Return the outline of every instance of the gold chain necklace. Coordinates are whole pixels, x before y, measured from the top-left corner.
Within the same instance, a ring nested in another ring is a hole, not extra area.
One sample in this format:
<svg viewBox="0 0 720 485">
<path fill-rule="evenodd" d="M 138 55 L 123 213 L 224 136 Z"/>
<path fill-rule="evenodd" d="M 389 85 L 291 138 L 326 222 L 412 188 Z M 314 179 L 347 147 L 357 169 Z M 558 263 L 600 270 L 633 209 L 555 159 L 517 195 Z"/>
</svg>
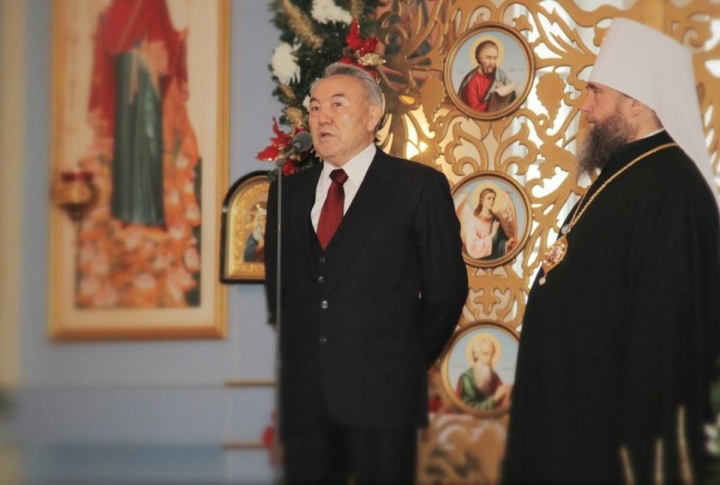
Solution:
<svg viewBox="0 0 720 485">
<path fill-rule="evenodd" d="M 668 143 L 650 150 L 642 154 L 633 160 L 620 170 L 607 179 L 588 200 L 584 207 L 582 203 L 589 190 L 584 193 L 575 210 L 575 212 L 569 224 L 564 225 L 561 230 L 561 235 L 548 249 L 542 261 L 542 267 L 544 274 L 539 280 L 539 285 L 544 285 L 547 280 L 548 273 L 558 265 L 564 258 L 569 248 L 567 236 L 579 219 L 585 212 L 589 206 L 606 186 L 616 178 L 635 164 L 647 157 L 661 150 L 678 145 L 675 143 Z"/>
</svg>

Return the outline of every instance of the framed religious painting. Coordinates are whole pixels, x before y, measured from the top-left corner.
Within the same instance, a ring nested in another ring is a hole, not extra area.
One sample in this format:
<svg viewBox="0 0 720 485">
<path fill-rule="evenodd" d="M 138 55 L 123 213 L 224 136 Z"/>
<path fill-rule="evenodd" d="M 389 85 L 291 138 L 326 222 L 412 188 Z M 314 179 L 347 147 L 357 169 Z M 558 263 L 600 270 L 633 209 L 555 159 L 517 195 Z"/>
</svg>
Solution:
<svg viewBox="0 0 720 485">
<path fill-rule="evenodd" d="M 504 117 L 515 111 L 525 100 L 532 86 L 535 66 L 533 53 L 527 41 L 515 30 L 503 24 L 487 22 L 469 30 L 456 41 L 451 48 L 444 69 L 444 81 L 449 98 L 462 112 L 471 117 L 482 120 L 492 120 Z"/>
<path fill-rule="evenodd" d="M 229 78 L 229 37 L 230 5 L 228 0 L 57 0 L 53 1 L 52 99 L 52 149 L 51 172 L 53 209 L 50 216 L 49 336 L 56 340 L 168 338 L 220 338 L 226 335 L 226 287 L 219 282 L 219 226 L 222 196 L 227 187 Z"/>
<path fill-rule="evenodd" d="M 530 200 L 523 188 L 511 177 L 503 173 L 491 171 L 482 171 L 464 178 L 452 190 L 456 213 L 461 224 L 462 249 L 465 262 L 471 266 L 486 268 L 498 266 L 512 261 L 522 249 L 527 241 L 531 226 Z"/>
<path fill-rule="evenodd" d="M 257 171 L 246 175 L 235 182 L 226 195 L 223 202 L 221 228 L 221 260 L 220 275 L 222 283 L 247 282 L 261 282 L 265 281 L 264 256 L 264 241 L 267 210 L 267 201 L 270 182 L 267 171 Z"/>
<path fill-rule="evenodd" d="M 441 376 L 443 389 L 450 401 L 462 412 L 482 417 L 493 417 L 507 413 L 511 404 L 519 340 L 519 335 L 515 330 L 495 321 L 483 320 L 466 325 L 453 336 L 441 360 Z"/>
</svg>

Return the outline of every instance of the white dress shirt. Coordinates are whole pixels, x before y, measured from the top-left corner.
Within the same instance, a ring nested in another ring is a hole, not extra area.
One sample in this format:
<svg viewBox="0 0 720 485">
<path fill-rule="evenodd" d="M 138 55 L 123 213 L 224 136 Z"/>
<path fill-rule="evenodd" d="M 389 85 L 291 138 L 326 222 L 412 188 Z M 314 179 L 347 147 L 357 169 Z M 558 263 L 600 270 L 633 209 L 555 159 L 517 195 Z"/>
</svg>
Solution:
<svg viewBox="0 0 720 485">
<path fill-rule="evenodd" d="M 311 211 L 311 218 L 314 229 L 317 231 L 318 224 L 322 207 L 326 199 L 328 190 L 332 182 L 330 178 L 330 173 L 337 168 L 342 168 L 349 177 L 343 186 L 344 190 L 344 203 L 343 214 L 346 213 L 366 175 L 368 169 L 376 153 L 377 148 L 373 142 L 368 147 L 346 163 L 341 167 L 336 167 L 326 162 L 323 162 L 323 168 L 317 185 L 315 202 Z"/>
</svg>

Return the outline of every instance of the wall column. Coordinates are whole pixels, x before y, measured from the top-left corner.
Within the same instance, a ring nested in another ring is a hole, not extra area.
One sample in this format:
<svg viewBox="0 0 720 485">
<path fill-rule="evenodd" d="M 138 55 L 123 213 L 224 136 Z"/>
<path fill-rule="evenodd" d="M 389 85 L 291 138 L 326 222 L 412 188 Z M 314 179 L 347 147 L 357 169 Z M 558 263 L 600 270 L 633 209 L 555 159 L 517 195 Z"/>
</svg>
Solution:
<svg viewBox="0 0 720 485">
<path fill-rule="evenodd" d="M 0 72 L 4 73 L 0 78 L 0 228 L 0 324 L 0 388 L 19 385 L 20 370 L 22 287 L 22 242 L 23 226 L 22 195 L 24 164 L 24 107 L 25 1 L 0 0 Z"/>
</svg>

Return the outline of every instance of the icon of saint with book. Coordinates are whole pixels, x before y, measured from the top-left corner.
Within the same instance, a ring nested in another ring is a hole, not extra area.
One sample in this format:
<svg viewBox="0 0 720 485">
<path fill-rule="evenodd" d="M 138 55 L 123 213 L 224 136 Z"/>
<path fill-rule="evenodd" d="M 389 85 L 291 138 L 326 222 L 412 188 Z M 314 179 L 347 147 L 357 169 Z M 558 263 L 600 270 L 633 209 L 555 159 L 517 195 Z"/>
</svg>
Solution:
<svg viewBox="0 0 720 485">
<path fill-rule="evenodd" d="M 477 44 L 475 51 L 475 58 L 478 65 L 464 77 L 460 85 L 458 94 L 463 102 L 473 109 L 480 112 L 492 112 L 505 108 L 517 99 L 517 90 L 518 83 L 512 81 L 507 73 L 499 66 L 502 60 L 501 51 L 502 44 L 493 38 L 486 38 Z"/>
</svg>

